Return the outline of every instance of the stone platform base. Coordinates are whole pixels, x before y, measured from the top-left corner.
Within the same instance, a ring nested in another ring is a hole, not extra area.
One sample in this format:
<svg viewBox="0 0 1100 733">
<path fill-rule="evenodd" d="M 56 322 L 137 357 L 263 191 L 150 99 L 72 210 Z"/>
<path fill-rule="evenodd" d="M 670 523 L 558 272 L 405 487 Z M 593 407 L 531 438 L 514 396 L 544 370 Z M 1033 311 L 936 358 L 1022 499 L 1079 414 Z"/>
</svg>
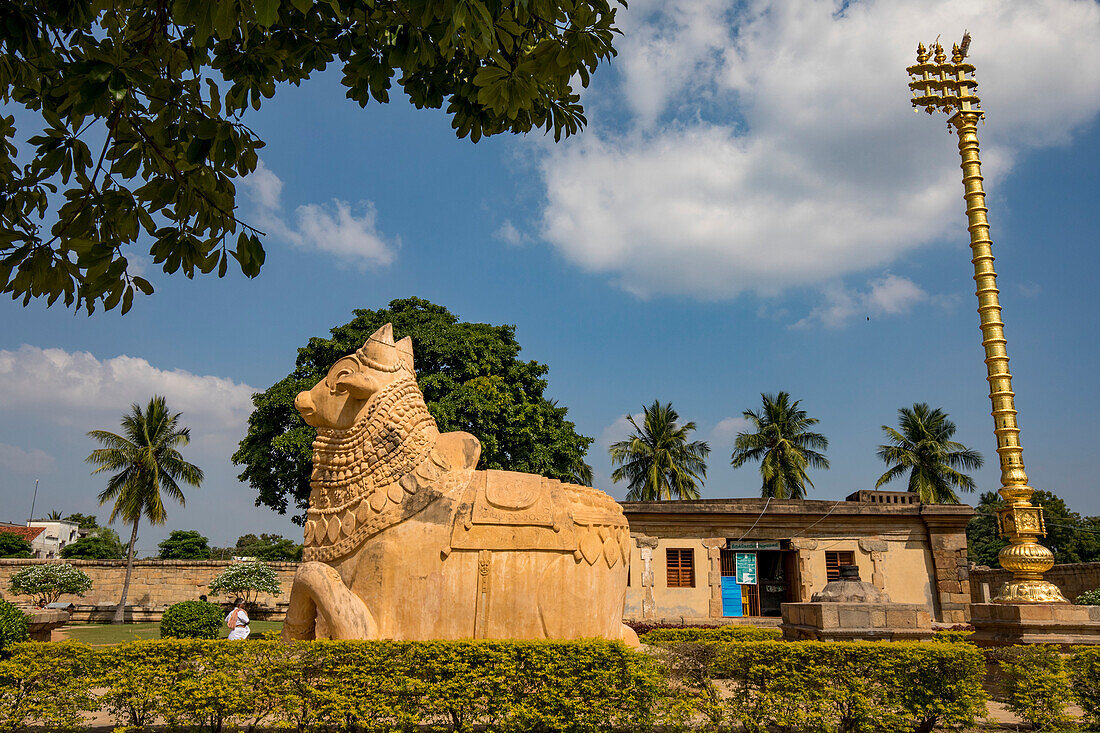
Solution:
<svg viewBox="0 0 1100 733">
<path fill-rule="evenodd" d="M 29 637 L 33 641 L 50 641 L 53 630 L 62 626 L 69 621 L 70 615 L 67 611 L 54 609 L 22 609 L 26 617 Z"/>
<path fill-rule="evenodd" d="M 784 640 L 827 640 L 842 641 L 867 640 L 920 641 L 932 637 L 931 616 L 926 606 L 919 604 L 824 602 L 782 603 L 782 630 Z"/>
<path fill-rule="evenodd" d="M 1001 646 L 1019 644 L 1100 645 L 1100 606 L 1078 606 L 1067 604 L 1019 604 L 979 603 L 970 605 L 971 622 L 976 629 L 970 640 L 981 646 Z"/>
</svg>

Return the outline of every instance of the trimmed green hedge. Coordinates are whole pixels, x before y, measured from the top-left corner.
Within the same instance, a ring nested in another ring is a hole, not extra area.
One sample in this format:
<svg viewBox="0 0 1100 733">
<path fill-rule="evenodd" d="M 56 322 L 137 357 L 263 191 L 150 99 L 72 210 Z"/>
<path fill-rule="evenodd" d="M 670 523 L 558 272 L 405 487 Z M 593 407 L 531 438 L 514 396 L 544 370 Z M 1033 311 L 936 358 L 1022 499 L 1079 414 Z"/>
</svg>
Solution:
<svg viewBox="0 0 1100 733">
<path fill-rule="evenodd" d="M 0 660 L 0 730 L 6 731 L 19 729 L 29 724 L 38 724 L 50 730 L 75 728 L 82 724 L 82 712 L 97 709 L 97 703 L 90 691 L 97 667 L 95 653 L 87 645 L 67 641 L 63 642 L 26 642 L 11 646 L 8 658 Z"/>
<path fill-rule="evenodd" d="M 219 728 L 288 727 L 304 730 L 391 731 L 421 729 L 510 733 L 743 728 L 750 733 L 781 730 L 791 733 L 907 733 L 970 728 L 985 714 L 985 653 L 967 643 L 753 642 L 663 643 L 650 655 L 607 641 L 551 642 L 328 642 L 158 640 L 95 649 L 74 642 L 14 644 L 0 664 L 0 731 L 35 725 L 51 729 L 80 727 L 86 711 L 108 710 L 120 725 Z M 1052 647 L 1028 646 L 988 652 L 1002 667 L 1008 705 L 1039 729 L 1070 725 L 1065 706 L 1071 699 L 1080 703 L 1091 730 L 1100 724 L 1100 648 L 1082 647 L 1066 657 Z"/>
<path fill-rule="evenodd" d="M 730 625 L 712 628 L 694 627 L 672 628 L 659 628 L 649 631 L 639 638 L 641 642 L 650 645 L 691 642 L 692 643 L 741 642 L 777 640 L 783 635 L 779 628 L 765 628 L 743 625 Z"/>
<path fill-rule="evenodd" d="M 752 733 L 776 730 L 853 733 L 930 731 L 934 727 L 957 730 L 972 727 L 985 712 L 986 696 L 982 688 L 986 661 L 978 648 L 965 644 L 890 643 L 878 642 L 763 642 L 667 645 L 665 649 L 674 680 L 684 693 L 697 696 L 696 710 L 714 727 L 737 725 Z M 725 693 L 720 694 L 714 680 L 724 680 Z"/>
<path fill-rule="evenodd" d="M 160 623 L 160 635 L 162 639 L 218 639 L 224 622 L 224 611 L 217 604 L 196 600 L 189 600 L 176 603 L 168 607 L 162 615 Z"/>
<path fill-rule="evenodd" d="M 1036 730 L 1060 730 L 1069 726 L 1072 720 L 1066 709 L 1070 700 L 1071 683 L 1062 655 L 1057 646 L 1041 645 L 1017 645 L 998 651 L 997 656 L 1004 679 L 1004 689 L 1007 707 Z"/>
<path fill-rule="evenodd" d="M 1068 661 L 1073 697 L 1083 710 L 1085 720 L 1091 730 L 1100 730 L 1100 647 L 1083 647 L 1076 650 Z"/>
<path fill-rule="evenodd" d="M 6 648 L 15 643 L 24 642 L 29 638 L 27 619 L 23 611 L 10 602 L 0 599 L 0 656 Z"/>
<path fill-rule="evenodd" d="M 488 731 L 602 731 L 650 728 L 658 722 L 668 690 L 656 661 L 619 643 L 591 640 L 572 642 L 316 642 L 162 640 L 136 642 L 95 650 L 82 645 L 27 643 L 14 646 L 11 659 L 0 663 L 0 730 L 10 730 L 32 722 L 60 729 L 79 725 L 79 710 L 108 709 L 120 725 L 145 726 L 160 718 L 171 727 L 197 726 L 216 731 L 225 726 L 288 726 L 304 730 L 329 729 L 368 731 L 410 730 L 422 725 L 448 731 L 468 731 L 476 727 Z"/>
</svg>

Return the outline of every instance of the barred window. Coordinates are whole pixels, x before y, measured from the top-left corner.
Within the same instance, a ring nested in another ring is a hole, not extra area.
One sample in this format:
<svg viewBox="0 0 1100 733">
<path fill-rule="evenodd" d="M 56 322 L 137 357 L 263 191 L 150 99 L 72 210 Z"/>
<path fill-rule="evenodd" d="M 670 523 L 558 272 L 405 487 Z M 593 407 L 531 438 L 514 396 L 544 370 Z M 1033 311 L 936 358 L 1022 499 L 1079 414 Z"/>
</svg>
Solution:
<svg viewBox="0 0 1100 733">
<path fill-rule="evenodd" d="M 840 576 L 840 571 L 839 569 L 841 565 L 851 565 L 855 564 L 853 551 L 826 551 L 825 554 L 827 577 L 828 581 L 838 580 Z"/>
<path fill-rule="evenodd" d="M 693 556 L 693 548 L 667 548 L 666 553 L 667 587 L 695 587 L 695 578 Z"/>
</svg>

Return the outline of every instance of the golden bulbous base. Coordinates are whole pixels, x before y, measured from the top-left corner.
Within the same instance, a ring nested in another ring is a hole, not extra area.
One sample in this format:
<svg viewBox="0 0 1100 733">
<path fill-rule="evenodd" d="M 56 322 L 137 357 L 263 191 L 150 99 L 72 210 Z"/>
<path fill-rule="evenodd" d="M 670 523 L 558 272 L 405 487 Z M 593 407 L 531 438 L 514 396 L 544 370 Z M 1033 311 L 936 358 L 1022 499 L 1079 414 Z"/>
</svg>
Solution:
<svg viewBox="0 0 1100 733">
<path fill-rule="evenodd" d="M 1019 604 L 1026 603 L 1054 603 L 1067 604 L 1071 603 L 1063 595 L 1057 586 L 1045 580 L 1021 580 L 1013 579 L 1002 586 L 992 601 L 999 603 Z"/>
<path fill-rule="evenodd" d="M 1023 540 L 1018 537 L 1013 539 L 1013 543 L 1006 546 L 999 551 L 998 557 L 1001 567 L 1013 572 L 1018 579 L 1023 579 L 1020 574 L 1034 574 L 1036 580 L 1044 572 L 1052 568 L 1054 564 L 1054 558 L 1052 552 L 1047 548 L 1029 539 Z"/>
</svg>

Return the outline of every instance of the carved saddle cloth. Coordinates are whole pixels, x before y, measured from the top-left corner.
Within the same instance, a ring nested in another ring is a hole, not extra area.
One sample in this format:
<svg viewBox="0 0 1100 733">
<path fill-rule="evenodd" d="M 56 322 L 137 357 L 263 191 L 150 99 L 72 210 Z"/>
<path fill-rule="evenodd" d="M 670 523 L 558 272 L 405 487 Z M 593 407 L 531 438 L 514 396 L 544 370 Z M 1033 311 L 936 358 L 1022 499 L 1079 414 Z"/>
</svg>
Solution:
<svg viewBox="0 0 1100 733">
<path fill-rule="evenodd" d="M 577 546 L 568 498 L 560 487 L 560 482 L 537 475 L 496 470 L 476 471 L 456 513 L 451 538 L 450 549 L 503 550 L 550 550 L 573 552 Z"/>
</svg>

